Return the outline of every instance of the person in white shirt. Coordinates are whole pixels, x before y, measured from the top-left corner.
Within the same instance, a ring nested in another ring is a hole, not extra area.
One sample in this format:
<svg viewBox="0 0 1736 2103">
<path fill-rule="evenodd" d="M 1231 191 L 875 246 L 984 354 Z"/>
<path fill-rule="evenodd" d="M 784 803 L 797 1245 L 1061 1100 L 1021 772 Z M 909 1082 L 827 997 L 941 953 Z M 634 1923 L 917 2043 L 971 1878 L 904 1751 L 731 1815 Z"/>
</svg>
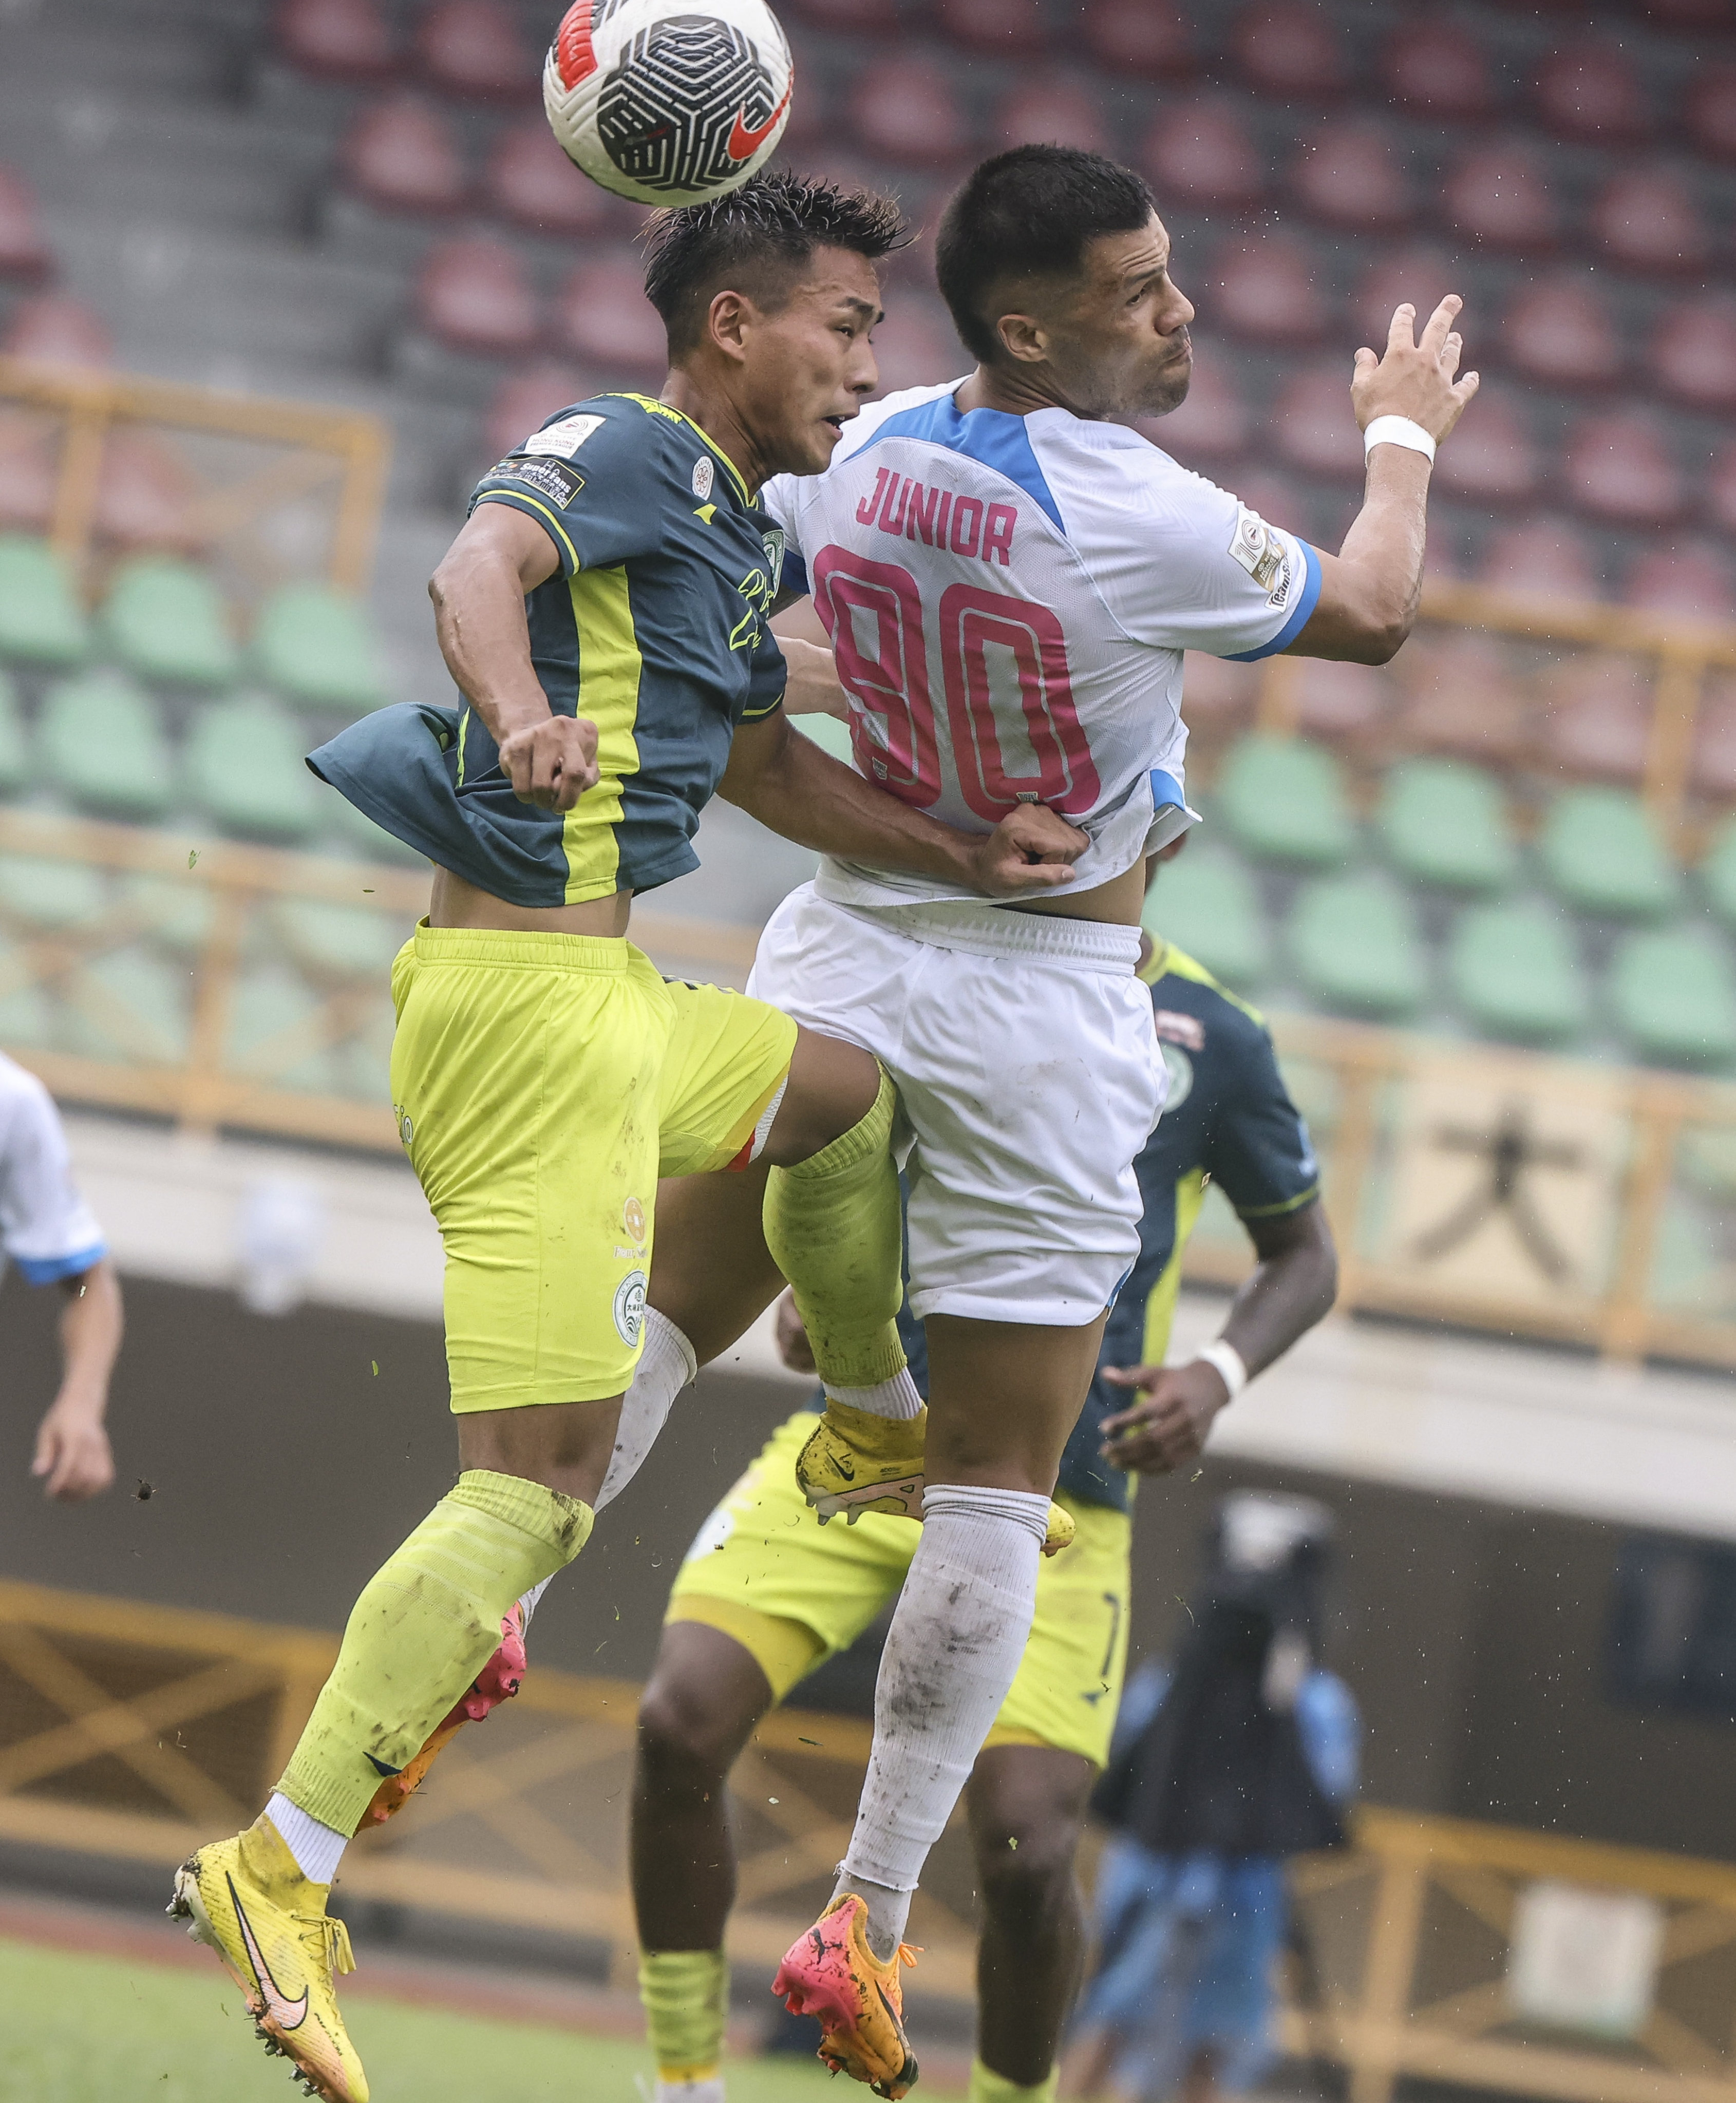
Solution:
<svg viewBox="0 0 1736 2103">
<path fill-rule="evenodd" d="M 120 1288 L 100 1229 L 73 1182 L 64 1131 L 54 1102 L 41 1081 L 0 1053 L 0 1269 L 9 1260 L 31 1287 L 59 1286 L 65 1298 L 60 1325 L 63 1370 L 59 1389 L 38 1428 L 31 1470 L 51 1499 L 69 1502 L 88 1499 L 110 1487 L 115 1472 L 105 1424 L 109 1381 L 123 1332 Z"/>
</svg>

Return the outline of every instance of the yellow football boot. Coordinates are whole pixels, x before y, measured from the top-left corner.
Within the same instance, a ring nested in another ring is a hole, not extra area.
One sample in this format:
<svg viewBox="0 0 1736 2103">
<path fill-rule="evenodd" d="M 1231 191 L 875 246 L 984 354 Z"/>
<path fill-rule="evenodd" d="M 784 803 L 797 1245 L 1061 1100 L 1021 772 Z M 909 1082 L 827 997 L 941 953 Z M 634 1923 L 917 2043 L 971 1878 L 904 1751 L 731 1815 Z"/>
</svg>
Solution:
<svg viewBox="0 0 1736 2103">
<path fill-rule="evenodd" d="M 812 2015 L 821 2021 L 822 2033 L 817 2055 L 834 2074 L 842 2071 L 883 2098 L 901 2099 L 917 2082 L 918 2066 L 902 2022 L 901 1967 L 914 1963 L 917 1951 L 903 1943 L 885 1963 L 874 1957 L 866 1939 L 868 1906 L 858 1895 L 845 1892 L 832 1901 L 815 1925 L 790 1947 L 775 1977 L 772 1989 L 792 2013 Z"/>
<path fill-rule="evenodd" d="M 848 1406 L 828 1396 L 823 1416 L 796 1459 L 796 1479 L 822 1525 L 842 1512 L 852 1525 L 867 1510 L 920 1520 L 928 1411 L 925 1407 L 913 1418 L 896 1420 Z"/>
<path fill-rule="evenodd" d="M 189 1920 L 189 1934 L 211 1948 L 238 1984 L 267 2051 L 291 2059 L 308 2093 L 331 2103 L 368 2103 L 368 2083 L 337 2007 L 332 1974 L 355 1969 L 346 1927 L 326 1911 L 330 1887 L 306 1880 L 276 1829 L 263 1813 L 252 1827 L 236 1838 L 202 1847 L 176 1873 L 170 1916 Z"/>
</svg>

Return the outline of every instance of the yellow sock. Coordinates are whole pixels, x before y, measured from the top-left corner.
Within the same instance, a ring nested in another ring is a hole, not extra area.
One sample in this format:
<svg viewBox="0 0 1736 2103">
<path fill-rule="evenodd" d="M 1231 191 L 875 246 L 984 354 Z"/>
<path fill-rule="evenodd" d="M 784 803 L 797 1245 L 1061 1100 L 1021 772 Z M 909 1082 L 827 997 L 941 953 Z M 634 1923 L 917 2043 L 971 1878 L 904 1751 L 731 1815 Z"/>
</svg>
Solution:
<svg viewBox="0 0 1736 2103">
<path fill-rule="evenodd" d="M 872 1388 L 897 1376 L 907 1363 L 895 1326 L 902 1297 L 901 1206 L 889 1141 L 897 1096 L 884 1074 L 875 1103 L 860 1123 L 817 1154 L 790 1169 L 773 1168 L 768 1180 L 763 1216 L 768 1247 L 792 1287 L 821 1375 L 827 1387 Z"/>
<path fill-rule="evenodd" d="M 468 1470 L 364 1589 L 350 1616 L 339 1656 L 278 1789 L 311 1817 L 342 1834 L 353 1834 L 384 1775 L 404 1769 L 500 1645 L 502 1619 L 520 1595 L 576 1558 L 592 1529 L 593 1511 L 577 1500 L 517 1477 Z"/>
<path fill-rule="evenodd" d="M 722 1950 L 641 1952 L 639 1977 L 640 1997 L 647 2015 L 648 2033 L 662 2083 L 699 2082 L 714 2077 L 719 2063 L 727 2014 L 729 1976 L 728 1963 Z"/>
<path fill-rule="evenodd" d="M 1035 2086 L 1021 2086 L 989 2070 L 979 2058 L 973 2058 L 966 2103 L 1056 2103 L 1059 2075 L 1059 2066 L 1053 2067 L 1045 2079 Z"/>
</svg>

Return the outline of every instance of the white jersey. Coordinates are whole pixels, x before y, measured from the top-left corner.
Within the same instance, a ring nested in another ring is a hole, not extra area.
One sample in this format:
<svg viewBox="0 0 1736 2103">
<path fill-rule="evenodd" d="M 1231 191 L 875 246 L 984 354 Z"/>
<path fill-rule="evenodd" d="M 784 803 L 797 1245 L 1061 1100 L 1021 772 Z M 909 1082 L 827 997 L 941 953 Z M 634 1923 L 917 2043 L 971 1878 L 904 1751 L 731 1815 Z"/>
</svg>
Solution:
<svg viewBox="0 0 1736 2103">
<path fill-rule="evenodd" d="M 106 1252 L 101 1230 L 73 1181 L 65 1138 L 54 1102 L 42 1083 L 16 1062 L 0 1053 L 0 1268 L 9 1256 L 31 1285 L 42 1285 L 89 1270 Z"/>
<path fill-rule="evenodd" d="M 1081 891 L 1111 879 L 1195 821 L 1184 798 L 1182 653 L 1188 648 L 1245 661 L 1286 647 L 1306 622 L 1320 594 L 1320 567 L 1314 552 L 1128 429 L 1050 408 L 1022 417 L 987 409 L 959 412 L 955 382 L 897 393 L 850 421 L 830 467 L 820 477 L 774 478 L 758 500 L 786 534 L 785 585 L 810 589 L 851 700 L 854 762 L 867 779 L 964 831 L 987 832 L 1020 802 L 1040 802 L 1087 832 L 1093 844 L 1075 868 Z M 826 858 L 816 883 L 821 896 L 859 909 L 975 896 L 936 881 Z"/>
</svg>

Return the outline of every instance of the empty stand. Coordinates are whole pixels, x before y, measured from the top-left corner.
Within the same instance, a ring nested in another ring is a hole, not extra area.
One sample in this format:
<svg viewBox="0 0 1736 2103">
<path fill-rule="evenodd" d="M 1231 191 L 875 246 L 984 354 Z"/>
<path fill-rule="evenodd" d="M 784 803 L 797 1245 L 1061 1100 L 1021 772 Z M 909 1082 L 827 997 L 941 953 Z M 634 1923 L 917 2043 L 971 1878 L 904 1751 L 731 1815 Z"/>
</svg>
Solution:
<svg viewBox="0 0 1736 2103">
<path fill-rule="evenodd" d="M 1691 766 L 1690 785 L 1698 793 L 1725 806 L 1736 804 L 1736 678 L 1726 672 L 1709 677 L 1697 714 Z"/>
<path fill-rule="evenodd" d="M 1701 504 L 1708 522 L 1736 537 L 1736 447 L 1726 446 L 1715 456 L 1701 489 Z"/>
<path fill-rule="evenodd" d="M 1736 985 L 1727 951 L 1706 928 L 1685 927 L 1632 934 L 1618 945 L 1608 976 L 1608 994 L 1615 1018 L 1644 1060 L 1695 1069 L 1725 1068 L 1736 1055 Z"/>
<path fill-rule="evenodd" d="M 1516 766 L 1529 754 L 1531 740 L 1532 697 L 1514 672 L 1506 649 L 1492 637 L 1434 633 L 1415 638 L 1400 654 L 1393 668 L 1405 696 L 1397 737 L 1411 749 L 1502 767 Z"/>
<path fill-rule="evenodd" d="M 1138 77 L 1166 81 L 1185 78 L 1193 72 L 1196 61 L 1191 17 L 1158 0 L 1086 0 L 1081 24 L 1085 45 L 1091 56 L 1111 74 L 1130 73 Z"/>
<path fill-rule="evenodd" d="M 1289 703 L 1296 728 L 1309 737 L 1348 748 L 1373 748 L 1379 743 L 1395 709 L 1396 692 L 1390 674 L 1383 668 L 1318 659 L 1302 659 L 1296 664 Z"/>
<path fill-rule="evenodd" d="M 1540 602 L 1585 602 L 1601 595 L 1597 567 L 1587 538 L 1578 528 L 1560 519 L 1541 518 L 1495 531 L 1486 542 L 1477 571 L 1478 579 L 1493 589 Z"/>
<path fill-rule="evenodd" d="M 1250 127 L 1236 104 L 1215 97 L 1160 109 L 1146 135 L 1139 158 L 1156 192 L 1160 211 L 1169 203 L 1200 207 L 1247 208 L 1259 203 L 1266 188 L 1266 166 Z"/>
<path fill-rule="evenodd" d="M 1591 917 L 1650 923 L 1673 914 L 1683 899 L 1680 873 L 1660 834 L 1634 794 L 1615 787 L 1593 786 L 1566 790 L 1552 799 L 1538 838 L 1538 862 L 1551 886 L 1565 903 Z"/>
<path fill-rule="evenodd" d="M 1535 107 L 1546 127 L 1565 140 L 1614 147 L 1631 147 L 1648 139 L 1653 129 L 1653 113 L 1645 86 L 1631 54 L 1614 45 L 1587 45 L 1578 41 L 1554 52 L 1540 69 L 1534 90 Z"/>
<path fill-rule="evenodd" d="M 1440 122 L 1476 122 L 1492 116 L 1497 106 L 1493 72 L 1485 47 L 1467 28 L 1453 23 L 1421 23 L 1398 29 L 1388 38 L 1381 56 L 1380 76 L 1387 94 L 1401 107 Z"/>
<path fill-rule="evenodd" d="M 1438 456 L 1433 484 L 1444 492 L 1489 508 L 1512 507 L 1529 500 L 1538 490 L 1542 479 L 1542 460 L 1517 402 L 1498 387 L 1481 388 L 1475 404 L 1476 413 L 1464 419 Z"/>
<path fill-rule="evenodd" d="M 127 675 L 114 670 L 100 669 L 75 675 L 56 685 L 45 698 L 37 726 L 37 748 L 44 779 L 79 807 L 96 816 L 148 822 L 165 816 L 174 799 L 176 787 L 174 758 L 157 708 L 145 691 Z"/>
<path fill-rule="evenodd" d="M 1190 835 L 1182 854 L 1162 865 L 1145 905 L 1144 923 L 1155 938 L 1173 941 L 1235 989 L 1253 991 L 1269 975 L 1272 938 L 1252 874 L 1220 840 Z"/>
<path fill-rule="evenodd" d="M 525 438 L 553 418 L 559 411 L 603 390 L 608 383 L 581 367 L 548 359 L 527 367 L 501 380 L 487 410 L 484 424 L 485 450 L 490 459 L 500 459 L 516 449 Z"/>
<path fill-rule="evenodd" d="M 68 295 L 45 292 L 33 295 L 17 303 L 0 339 L 0 354 L 59 367 L 100 368 L 113 363 L 113 336 L 105 322 L 83 301 Z"/>
<path fill-rule="evenodd" d="M 20 284 L 42 284 L 53 275 L 53 256 L 39 225 L 34 195 L 21 177 L 11 169 L 0 165 L 0 278 Z"/>
<path fill-rule="evenodd" d="M 456 134 L 447 117 L 418 98 L 402 94 L 360 111 L 342 141 L 339 162 L 346 185 L 358 198 L 383 211 L 447 218 L 463 207 L 469 193 L 469 180 Z"/>
<path fill-rule="evenodd" d="M 1450 934 L 1446 958 L 1449 981 L 1455 1000 L 1478 1030 L 1485 1035 L 1522 1044 L 1557 1045 L 1582 1035 L 1590 1016 L 1589 989 L 1573 928 L 1559 910 L 1535 900 L 1471 906 L 1459 915 Z"/>
<path fill-rule="evenodd" d="M 1211 281 L 1201 288 L 1202 311 L 1207 326 L 1249 341 L 1302 347 L 1319 342 L 1325 332 L 1326 313 L 1315 258 L 1310 247 L 1293 235 L 1272 235 L 1228 242 L 1217 251 Z"/>
<path fill-rule="evenodd" d="M 1729 557 L 1706 540 L 1693 540 L 1649 549 L 1637 557 L 1628 572 L 1621 595 L 1625 603 L 1647 611 L 1704 621 L 1736 622 L 1736 584 Z"/>
<path fill-rule="evenodd" d="M 1689 139 L 1700 153 L 1714 162 L 1736 162 L 1736 65 L 1726 63 L 1703 65 L 1688 87 L 1685 100 L 1686 128 Z"/>
<path fill-rule="evenodd" d="M 415 315 L 419 324 L 437 341 L 455 350 L 498 357 L 523 357 L 536 347 L 541 330 L 538 303 L 522 256 L 506 244 L 482 237 L 447 242 L 430 252 L 419 274 L 415 291 Z"/>
<path fill-rule="evenodd" d="M 1303 870 L 1336 869 L 1347 862 L 1354 852 L 1356 838 L 1341 767 L 1325 749 L 1301 740 L 1255 734 L 1244 738 L 1230 751 L 1216 785 L 1211 807 L 1242 849 L 1256 860 Z"/>
<path fill-rule="evenodd" d="M 1280 0 L 1280 4 L 1248 7 L 1235 20 L 1229 39 L 1228 51 L 1240 78 L 1257 93 L 1285 100 L 1323 100 L 1338 97 L 1349 85 L 1350 72 L 1341 33 L 1331 18 L 1304 0 Z"/>
<path fill-rule="evenodd" d="M 252 665 L 260 678 L 285 696 L 317 709 L 354 714 L 376 707 L 385 697 L 376 643 L 363 609 L 356 600 L 321 585 L 305 581 L 281 587 L 267 598 L 259 613 L 251 645 Z"/>
<path fill-rule="evenodd" d="M 490 210 L 511 224 L 533 233 L 562 237 L 596 235 L 616 223 L 617 201 L 581 173 L 558 144 L 544 117 L 536 115 L 502 128 L 490 149 L 484 171 L 482 196 Z"/>
<path fill-rule="evenodd" d="M 1447 176 L 1442 193 L 1445 221 L 1463 235 L 1498 251 L 1545 255 L 1555 247 L 1560 230 L 1560 216 L 1542 153 L 1523 140 L 1511 140 L 1474 146 L 1462 153 Z"/>
<path fill-rule="evenodd" d="M 1003 149 L 1028 142 L 1055 144 L 1113 156 L 1117 145 L 1106 122 L 1097 95 L 1082 82 L 1063 78 L 1028 82 L 1014 89 L 997 107 L 992 125 L 995 144 Z"/>
<path fill-rule="evenodd" d="M 872 36 L 897 35 L 901 29 L 897 0 L 795 0 L 795 12 L 818 28 L 844 33 L 856 32 Z"/>
<path fill-rule="evenodd" d="M 1698 870 L 1699 884 L 1712 912 L 1727 929 L 1736 932 L 1736 817 L 1725 820 L 1713 839 Z"/>
<path fill-rule="evenodd" d="M 1427 996 L 1427 949 L 1414 909 L 1402 889 L 1375 871 L 1318 878 L 1299 888 L 1288 923 L 1289 956 L 1303 988 L 1315 1001 L 1335 1012 L 1391 1023 L 1406 1021 L 1419 1012 Z"/>
<path fill-rule="evenodd" d="M 966 107 L 953 89 L 943 68 L 913 56 L 888 59 L 866 69 L 852 86 L 847 104 L 858 144 L 869 153 L 919 167 L 950 169 L 965 159 L 975 144 L 974 127 Z"/>
<path fill-rule="evenodd" d="M 993 56 L 1029 59 L 1041 54 L 1048 44 L 1048 34 L 1041 0 L 940 0 L 936 12 L 940 26 L 948 38 L 968 50 Z"/>
<path fill-rule="evenodd" d="M 1669 396 L 1689 407 L 1716 413 L 1736 410 L 1736 301 L 1725 293 L 1689 300 L 1671 308 L 1660 318 L 1650 348 L 1649 370 Z"/>
<path fill-rule="evenodd" d="M 661 320 L 644 297 L 638 257 L 633 251 L 625 251 L 581 265 L 557 293 L 552 311 L 552 336 L 556 347 L 595 366 L 617 385 L 626 380 L 661 381 L 667 368 L 666 340 Z"/>
<path fill-rule="evenodd" d="M 1642 411 L 1612 415 L 1600 413 L 1584 418 L 1570 433 L 1561 465 L 1561 482 L 1574 507 L 1596 518 L 1628 526 L 1667 525 L 1679 517 L 1683 508 L 1684 480 L 1667 432 L 1654 416 Z"/>
<path fill-rule="evenodd" d="M 1366 119 L 1337 118 L 1320 127 L 1300 148 L 1289 169 L 1292 192 L 1308 215 L 1329 225 L 1383 233 L 1398 233 L 1410 224 L 1413 208 L 1413 185 L 1400 142 L 1387 125 Z"/>
<path fill-rule="evenodd" d="M 438 93 L 464 100 L 497 104 L 534 100 L 540 92 L 539 54 L 533 52 L 523 37 L 517 12 L 503 0 L 442 0 L 421 16 L 415 36 L 415 56 L 427 81 Z"/>
<path fill-rule="evenodd" d="M 1286 385 L 1273 406 L 1271 420 L 1280 454 L 1288 463 L 1316 476 L 1360 485 L 1365 476 L 1361 438 L 1351 404 L 1347 374 L 1342 360 L 1304 371 Z"/>
<path fill-rule="evenodd" d="M 1704 270 L 1712 253 L 1711 233 L 1698 198 L 1685 179 L 1671 168 L 1627 169 L 1613 178 L 1592 202 L 1588 216 L 1588 229 L 1596 245 L 1608 259 L 1633 272 L 1649 276 L 1694 276 Z"/>
<path fill-rule="evenodd" d="M 886 318 L 874 331 L 873 345 L 879 374 L 878 394 L 888 394 L 906 388 L 935 385 L 968 371 L 973 362 L 959 341 L 946 310 L 937 302 L 894 289 L 889 295 Z"/>
<path fill-rule="evenodd" d="M 1394 867 L 1413 883 L 1470 896 L 1503 892 L 1511 887 L 1517 875 L 1518 855 L 1499 779 L 1483 768 L 1444 758 L 1417 758 L 1400 762 L 1387 771 L 1376 820 L 1382 843 Z"/>
<path fill-rule="evenodd" d="M 1137 428 L 1155 444 L 1186 465 L 1226 462 L 1242 455 L 1251 430 L 1249 414 L 1222 353 L 1214 357 L 1209 345 L 1202 345 L 1196 335 L 1195 362 L 1187 396 L 1177 409 L 1162 416 L 1142 419 Z"/>
<path fill-rule="evenodd" d="M 1453 290 L 1462 291 L 1470 281 L 1466 266 L 1436 243 L 1418 242 L 1395 251 L 1383 247 L 1360 278 L 1351 300 L 1348 318 L 1352 344 L 1364 343 L 1375 349 L 1384 345 L 1396 307 L 1408 301 L 1416 309 L 1419 328 L 1443 297 Z M 1489 325 L 1487 318 L 1472 312 L 1467 322 L 1473 345 Z M 1467 370 L 1477 364 L 1476 355 L 1467 355 Z"/>
<path fill-rule="evenodd" d="M 276 12 L 273 29 L 278 53 L 296 70 L 315 79 L 349 83 L 367 83 L 386 78 L 396 58 L 393 34 L 384 11 L 374 0 L 283 0 Z"/>
<path fill-rule="evenodd" d="M 105 642 L 121 665 L 145 679 L 200 689 L 220 689 L 232 684 L 240 669 L 240 653 L 222 596 L 207 571 L 172 558 L 145 557 L 134 559 L 118 569 L 102 607 L 101 622 Z"/>
<path fill-rule="evenodd" d="M 46 531 L 52 520 L 58 478 L 59 449 L 41 420 L 29 412 L 0 409 L 0 534 L 20 529 L 33 534 Z"/>
<path fill-rule="evenodd" d="M 1256 665 L 1236 663 L 1197 652 L 1188 652 L 1184 660 L 1183 713 L 1190 734 L 1190 751 L 1195 740 L 1216 746 L 1248 727 L 1253 720 L 1260 674 Z"/>
<path fill-rule="evenodd" d="M 0 668 L 0 798 L 15 795 L 31 781 L 33 771 L 30 731 L 20 701 L 18 683 L 10 674 Z"/>
<path fill-rule="evenodd" d="M 203 501 L 203 484 L 176 445 L 158 433 L 119 425 L 111 429 L 104 451 L 93 524 L 97 538 L 119 550 L 154 549 L 199 556 L 208 551 L 212 536 Z"/>
<path fill-rule="evenodd" d="M 1574 779 L 1636 785 L 1643 777 L 1651 736 L 1653 691 L 1648 667 L 1633 659 L 1595 654 L 1573 657 L 1551 669 L 1540 683 L 1539 758 L 1551 771 Z"/>
<path fill-rule="evenodd" d="M 314 833 L 326 814 L 321 785 L 301 763 L 309 741 L 297 721 L 275 702 L 256 696 L 228 700 L 202 710 L 193 725 L 186 750 L 187 782 L 192 798 L 226 833 L 286 846 L 303 843 Z"/>
<path fill-rule="evenodd" d="M 1622 376 L 1627 361 L 1616 317 L 1598 285 L 1578 273 L 1561 273 L 1520 291 L 1502 321 L 1498 340 L 1502 353 L 1518 373 L 1551 388 L 1604 389 L 1614 385 Z M 1482 417 L 1485 404 L 1480 398 L 1477 416 L 1465 426 L 1467 430 Z"/>
<path fill-rule="evenodd" d="M 82 664 L 91 647 L 91 632 L 68 566 L 43 540 L 25 535 L 0 536 L 0 661 L 60 669 Z"/>
</svg>

